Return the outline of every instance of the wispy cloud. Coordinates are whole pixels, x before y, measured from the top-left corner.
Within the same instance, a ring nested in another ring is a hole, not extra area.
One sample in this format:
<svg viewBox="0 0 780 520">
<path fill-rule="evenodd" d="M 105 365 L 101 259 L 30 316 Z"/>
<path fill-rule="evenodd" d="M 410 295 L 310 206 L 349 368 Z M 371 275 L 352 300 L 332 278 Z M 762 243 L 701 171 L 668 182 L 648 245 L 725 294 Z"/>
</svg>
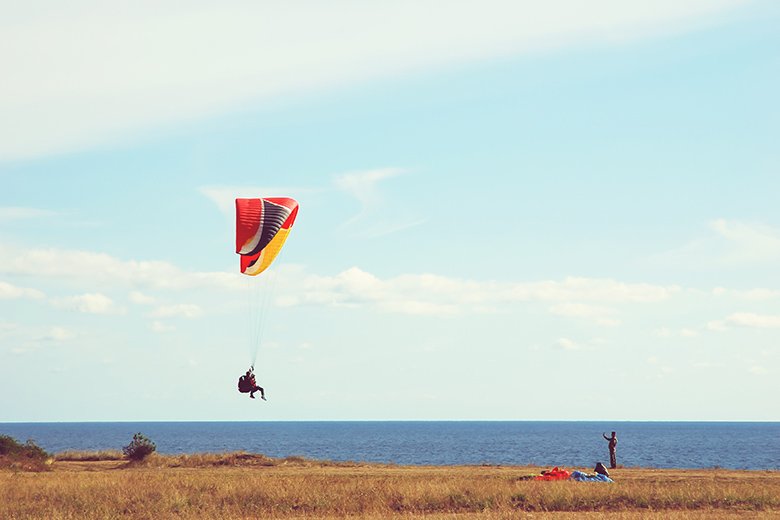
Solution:
<svg viewBox="0 0 780 520">
<path fill-rule="evenodd" d="M 200 306 L 193 304 L 175 304 L 173 305 L 161 306 L 157 308 L 152 312 L 152 316 L 158 318 L 182 317 L 184 318 L 193 319 L 202 316 L 203 312 Z"/>
<path fill-rule="evenodd" d="M 404 173 L 404 170 L 396 168 L 385 168 L 381 169 L 347 173 L 336 176 L 333 183 L 339 188 L 352 194 L 360 203 L 362 207 L 360 211 L 365 212 L 380 202 L 381 198 L 378 193 L 377 184 L 382 181 L 392 178 Z"/>
<path fill-rule="evenodd" d="M 686 338 L 694 338 L 699 336 L 700 332 L 693 328 L 688 327 L 686 328 L 676 329 L 665 327 L 663 327 L 655 330 L 656 335 L 663 338 L 675 338 L 679 337 Z M 720 330 L 713 327 L 712 330 Z"/>
<path fill-rule="evenodd" d="M 608 307 L 578 303 L 565 302 L 553 306 L 549 309 L 551 313 L 561 316 L 587 319 L 595 322 L 598 324 L 606 326 L 614 326 L 619 325 L 620 321 L 614 318 L 615 310 Z"/>
<path fill-rule="evenodd" d="M 513 305 L 535 302 L 555 315 L 588 320 L 604 326 L 618 326 L 620 317 L 631 305 L 644 306 L 667 302 L 678 297 L 688 297 L 693 293 L 678 286 L 631 282 L 605 278 L 567 277 L 555 280 L 499 281 L 454 278 L 429 273 L 405 274 L 383 278 L 357 266 L 330 276 L 309 272 L 305 266 L 283 264 L 274 273 L 278 283 L 288 288 L 274 301 L 277 306 L 330 306 L 371 308 L 381 312 L 445 316 L 509 312 Z M 127 303 L 146 306 L 157 305 L 150 313 L 152 318 L 195 317 L 206 311 L 200 306 L 205 300 L 192 299 L 188 304 L 162 305 L 170 299 L 170 293 L 201 289 L 212 295 L 221 291 L 246 292 L 246 278 L 236 273 L 222 272 L 190 272 L 168 262 L 123 260 L 106 254 L 75 250 L 17 249 L 0 246 L 0 269 L 7 275 L 28 275 L 79 284 L 85 294 L 75 297 L 53 299 L 54 305 L 84 312 L 121 312 L 121 307 L 104 295 L 113 291 L 127 294 Z M 17 287 L 6 282 L 0 282 L 0 298 L 36 298 L 45 301 L 45 295 L 37 290 Z M 714 292 L 697 292 L 698 297 L 704 296 L 709 300 L 718 299 L 718 305 L 745 302 L 743 291 L 722 289 Z M 706 326 L 709 330 L 726 330 L 729 326 L 765 323 L 755 317 L 751 320 L 745 315 L 737 314 L 725 320 L 713 321 Z M 757 289 L 745 292 L 751 296 L 771 297 L 771 290 Z M 701 332 L 695 326 L 686 331 L 677 331 L 673 334 L 690 337 Z M 717 292 L 716 298 L 706 297 Z"/>
<path fill-rule="evenodd" d="M 182 289 L 196 287 L 209 287 L 238 288 L 242 287 L 239 274 L 226 272 L 188 272 L 168 262 L 150 261 L 122 260 L 107 254 L 87 251 L 47 248 L 41 249 L 23 249 L 0 245 L 0 273 L 71 279 L 107 284 L 117 287 L 126 286 L 137 286 L 161 289 Z"/>
<path fill-rule="evenodd" d="M 0 222 L 18 220 L 50 217 L 57 214 L 56 212 L 44 209 L 25 207 L 0 207 Z"/>
<path fill-rule="evenodd" d="M 157 333 L 166 333 L 171 332 L 176 330 L 176 327 L 160 321 L 156 320 L 152 322 L 151 327 L 152 330 Z"/>
<path fill-rule="evenodd" d="M 741 264 L 751 262 L 774 261 L 780 259 L 780 231 L 769 226 L 759 223 L 750 223 L 735 221 L 728 221 L 724 219 L 719 219 L 711 222 L 711 227 L 716 233 L 730 244 L 729 248 L 723 261 L 732 264 Z"/>
<path fill-rule="evenodd" d="M 384 311 L 446 315 L 467 312 L 500 312 L 506 305 L 521 302 L 557 302 L 561 304 L 552 308 L 565 313 L 569 315 L 575 311 L 593 316 L 598 307 L 570 305 L 570 300 L 600 303 L 650 303 L 664 301 L 678 292 L 680 288 L 638 284 L 628 284 L 606 279 L 568 278 L 558 281 L 510 283 L 456 279 L 429 274 L 404 275 L 383 280 L 355 266 L 332 277 L 313 275 L 297 275 L 292 284 L 300 284 L 298 289 L 290 291 L 280 303 L 284 305 L 298 305 L 373 306 Z"/>
<path fill-rule="evenodd" d="M 334 186 L 354 197 L 359 203 L 360 207 L 359 212 L 342 225 L 342 229 L 351 235 L 373 238 L 386 235 L 416 226 L 423 223 L 422 219 L 412 216 L 400 200 L 388 201 L 381 191 L 379 184 L 408 172 L 399 168 L 383 168 L 370 170 L 340 174 L 334 178 Z"/>
<path fill-rule="evenodd" d="M 116 305 L 112 299 L 100 293 L 88 293 L 75 296 L 53 299 L 52 304 L 56 307 L 69 310 L 92 314 L 118 314 L 123 311 Z"/>
<path fill-rule="evenodd" d="M 728 322 L 737 325 L 756 328 L 780 328 L 780 315 L 768 315 L 743 312 L 731 314 L 727 319 Z"/>
<path fill-rule="evenodd" d="M 559 347 L 565 350 L 578 350 L 582 347 L 576 342 L 568 338 L 559 338 L 556 343 Z"/>
<path fill-rule="evenodd" d="M 599 302 L 606 303 L 649 303 L 663 301 L 681 291 L 680 287 L 675 285 L 663 286 L 644 283 L 626 283 L 611 279 L 604 279 L 577 277 L 568 277 L 560 281 L 553 280 L 515 284 L 511 286 L 510 292 L 511 298 L 523 300 Z"/>
<path fill-rule="evenodd" d="M 0 24 L 0 32 L 5 42 L 0 63 L 4 73 L 0 91 L 0 161 L 91 147 L 111 139 L 148 134 L 150 129 L 231 111 L 292 93 L 310 92 L 495 57 L 600 43 L 617 44 L 696 26 L 746 2 L 741 0 L 657 0 L 651 3 L 591 0 L 584 9 L 580 1 L 455 0 L 444 4 L 434 0 L 358 3 L 345 0 L 300 5 L 281 2 L 164 3 L 140 0 L 127 5 L 119 15 L 110 5 L 94 0 L 78 0 L 64 4 L 52 2 L 43 11 L 21 2 L 5 9 Z"/>
<path fill-rule="evenodd" d="M 763 288 L 757 288 L 744 291 L 740 291 L 737 293 L 739 297 L 752 301 L 763 301 L 775 299 L 780 299 L 780 291 L 771 289 Z"/>
<path fill-rule="evenodd" d="M 712 295 L 719 297 L 727 297 L 750 301 L 766 301 L 776 299 L 780 299 L 780 290 L 776 290 L 767 288 L 756 288 L 744 290 L 729 290 L 722 287 L 718 287 L 712 290 Z"/>
<path fill-rule="evenodd" d="M 692 268 L 713 267 L 726 268 L 780 261 L 780 230 L 764 224 L 722 219 L 717 219 L 709 223 L 709 235 L 695 239 L 682 247 L 656 255 L 651 259 L 655 263 L 678 267 L 682 266 Z"/>
<path fill-rule="evenodd" d="M 57 326 L 52 328 L 40 338 L 45 341 L 62 342 L 70 340 L 75 338 L 76 334 L 72 330 L 62 327 Z"/>
<path fill-rule="evenodd" d="M 721 320 L 712 320 L 707 323 L 706 328 L 711 331 L 718 332 L 723 332 L 729 329 L 725 322 Z"/>
<path fill-rule="evenodd" d="M 42 299 L 45 297 L 44 293 L 36 289 L 20 287 L 11 284 L 0 280 L 0 299 Z"/>
<path fill-rule="evenodd" d="M 138 305 L 153 305 L 157 300 L 153 297 L 140 292 L 141 291 L 131 291 L 129 295 L 130 301 Z"/>
</svg>

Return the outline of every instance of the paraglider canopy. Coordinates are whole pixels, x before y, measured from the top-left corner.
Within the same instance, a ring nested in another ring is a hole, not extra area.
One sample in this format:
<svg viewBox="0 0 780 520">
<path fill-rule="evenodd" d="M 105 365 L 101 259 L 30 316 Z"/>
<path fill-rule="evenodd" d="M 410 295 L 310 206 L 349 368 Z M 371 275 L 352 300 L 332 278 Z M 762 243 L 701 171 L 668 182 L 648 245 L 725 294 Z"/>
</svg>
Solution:
<svg viewBox="0 0 780 520">
<path fill-rule="evenodd" d="M 291 198 L 277 197 L 273 198 L 236 198 L 236 251 L 241 257 L 240 267 L 243 274 L 255 276 L 261 273 L 270 266 L 279 253 L 287 238 L 298 212 L 298 202 Z"/>
</svg>

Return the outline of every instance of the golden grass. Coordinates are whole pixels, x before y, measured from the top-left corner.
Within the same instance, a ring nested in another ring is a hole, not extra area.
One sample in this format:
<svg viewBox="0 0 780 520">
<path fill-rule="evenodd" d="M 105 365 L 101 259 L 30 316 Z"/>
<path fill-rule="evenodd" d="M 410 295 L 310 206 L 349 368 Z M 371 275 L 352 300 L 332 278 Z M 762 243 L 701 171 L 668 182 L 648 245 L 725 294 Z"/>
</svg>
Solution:
<svg viewBox="0 0 780 520">
<path fill-rule="evenodd" d="M 87 459 L 55 461 L 50 472 L 36 473 L 0 470 L 0 519 L 103 519 L 122 518 L 145 519 L 174 518 L 242 519 L 257 518 L 388 518 L 473 519 L 543 518 L 553 514 L 562 518 L 665 518 L 688 519 L 780 516 L 780 472 L 760 471 L 614 469 L 615 484 L 523 481 L 522 476 L 538 472 L 542 468 L 519 467 L 404 467 L 385 465 L 315 462 L 295 457 L 276 459 L 246 453 L 154 456 L 141 464 L 107 460 L 94 462 Z"/>
<path fill-rule="evenodd" d="M 94 461 L 117 460 L 124 460 L 125 458 L 123 454 L 120 450 L 85 451 L 80 451 L 70 450 L 55 454 L 55 460 L 60 461 Z"/>
<path fill-rule="evenodd" d="M 13 458 L 0 455 L 0 470 L 22 471 L 35 472 L 49 471 L 54 461 L 54 458 L 37 458 L 33 459 L 23 458 Z"/>
</svg>

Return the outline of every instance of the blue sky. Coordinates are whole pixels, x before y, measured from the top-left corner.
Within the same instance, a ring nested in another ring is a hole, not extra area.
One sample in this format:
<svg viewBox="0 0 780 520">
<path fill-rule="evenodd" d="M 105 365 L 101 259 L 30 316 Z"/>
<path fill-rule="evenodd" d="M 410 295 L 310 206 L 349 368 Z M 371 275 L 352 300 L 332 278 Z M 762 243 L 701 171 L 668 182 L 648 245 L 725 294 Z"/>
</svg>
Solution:
<svg viewBox="0 0 780 520">
<path fill-rule="evenodd" d="M 258 4 L 135 2 L 131 7 L 85 1 L 34 9 L 12 5 L 0 25 L 0 114 L 0 329 L 0 421 L 505 419 L 510 420 L 780 420 L 774 398 L 780 391 L 780 212 L 778 208 L 780 112 L 780 7 L 769 1 L 587 2 L 429 1 Z M 265 277 L 240 277 L 233 247 L 232 200 L 237 196 L 292 196 L 302 206 L 282 256 Z M 270 401 L 251 401 L 235 391 L 235 381 L 251 361 L 254 316 L 250 304 L 255 292 L 267 300 L 256 366 Z"/>
</svg>

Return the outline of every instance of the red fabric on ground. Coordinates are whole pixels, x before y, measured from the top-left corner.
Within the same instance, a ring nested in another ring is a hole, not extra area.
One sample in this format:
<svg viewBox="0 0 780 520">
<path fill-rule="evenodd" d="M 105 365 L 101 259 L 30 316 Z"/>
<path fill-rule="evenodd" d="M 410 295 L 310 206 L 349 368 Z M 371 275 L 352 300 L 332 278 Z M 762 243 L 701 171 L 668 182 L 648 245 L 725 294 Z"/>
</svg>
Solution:
<svg viewBox="0 0 780 520">
<path fill-rule="evenodd" d="M 543 472 L 541 475 L 535 477 L 534 480 L 548 481 L 563 480 L 568 480 L 571 475 L 568 471 L 556 467 L 552 470 Z"/>
</svg>

